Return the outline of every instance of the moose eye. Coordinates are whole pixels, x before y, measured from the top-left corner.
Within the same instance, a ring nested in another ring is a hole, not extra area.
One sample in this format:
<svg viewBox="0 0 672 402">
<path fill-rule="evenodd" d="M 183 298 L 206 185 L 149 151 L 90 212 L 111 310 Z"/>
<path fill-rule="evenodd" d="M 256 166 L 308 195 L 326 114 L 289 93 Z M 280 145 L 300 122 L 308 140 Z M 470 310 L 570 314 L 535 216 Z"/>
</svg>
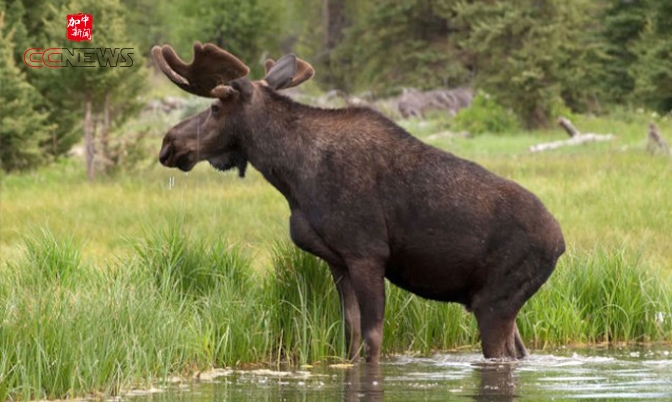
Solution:
<svg viewBox="0 0 672 402">
<path fill-rule="evenodd" d="M 211 113 L 215 114 L 215 113 L 219 112 L 220 109 L 218 105 L 214 104 L 212 104 L 211 107 Z"/>
</svg>

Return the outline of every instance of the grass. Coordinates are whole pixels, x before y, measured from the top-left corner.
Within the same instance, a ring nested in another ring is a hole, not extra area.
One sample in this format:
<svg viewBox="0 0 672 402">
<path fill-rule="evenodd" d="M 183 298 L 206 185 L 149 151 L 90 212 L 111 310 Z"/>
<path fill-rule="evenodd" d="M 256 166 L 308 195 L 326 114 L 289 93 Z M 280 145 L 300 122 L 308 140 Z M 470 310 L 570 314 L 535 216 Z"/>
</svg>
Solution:
<svg viewBox="0 0 672 402">
<path fill-rule="evenodd" d="M 320 261 L 285 243 L 275 246 L 271 272 L 264 274 L 252 271 L 249 258 L 225 242 L 190 234 L 179 221 L 156 229 L 134 244 L 135 256 L 118 259 L 102 269 L 80 260 L 81 246 L 68 239 L 57 241 L 47 230 L 26 240 L 28 250 L 23 258 L 8 264 L 7 271 L 0 279 L 2 328 L 0 332 L 0 399 L 48 399 L 92 395 L 116 395 L 123 389 L 149 384 L 174 375 L 186 375 L 204 368 L 252 363 L 335 361 L 345 355 L 338 301 L 328 268 Z M 524 309 L 517 322 L 527 345 L 539 348 L 576 343 L 669 341 L 672 333 L 672 288 L 637 258 L 620 249 L 571 254 L 560 262 L 557 272 Z M 457 305 L 426 301 L 388 284 L 384 349 L 386 353 L 428 353 L 465 346 L 476 347 L 478 336 L 473 317 Z"/>
<path fill-rule="evenodd" d="M 290 360 L 297 363 L 336 360 L 345 355 L 338 300 L 327 266 L 286 243 L 288 210 L 284 199 L 253 170 L 245 180 L 201 166 L 188 175 L 146 164 L 134 172 L 86 183 L 82 164 L 67 159 L 54 166 L 27 174 L 2 177 L 0 202 L 0 401 L 116 394 L 121 390 L 209 367 Z M 644 150 L 647 116 L 630 114 L 620 118 L 576 117 L 574 124 L 584 131 L 616 133 L 617 141 L 532 155 L 525 150 L 534 143 L 564 138 L 560 131 L 504 136 L 484 135 L 471 139 L 436 139 L 430 143 L 476 161 L 503 176 L 516 180 L 537 194 L 561 222 L 569 248 L 549 282 L 525 307 L 517 323 L 528 346 L 539 348 L 570 344 L 672 340 L 672 257 L 669 253 L 672 200 L 672 162 L 664 157 L 651 158 Z M 459 306 L 426 301 L 388 285 L 384 353 L 426 353 L 479 344 L 474 319 Z M 435 119 L 427 122 L 409 121 L 402 123 L 421 138 L 449 128 L 450 120 Z M 662 133 L 672 133 L 672 124 L 659 120 Z"/>
</svg>

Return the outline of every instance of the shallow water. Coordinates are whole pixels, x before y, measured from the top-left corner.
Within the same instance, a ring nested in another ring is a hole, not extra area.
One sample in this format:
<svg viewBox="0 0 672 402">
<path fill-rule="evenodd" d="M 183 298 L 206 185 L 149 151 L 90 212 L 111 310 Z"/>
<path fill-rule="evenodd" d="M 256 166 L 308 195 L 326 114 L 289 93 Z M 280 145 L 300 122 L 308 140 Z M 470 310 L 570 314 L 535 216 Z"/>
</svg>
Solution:
<svg viewBox="0 0 672 402">
<path fill-rule="evenodd" d="M 478 354 L 456 353 L 436 355 L 430 358 L 420 358 L 404 356 L 385 359 L 378 367 L 365 364 L 349 367 L 319 367 L 290 371 L 254 370 L 221 371 L 220 377 L 196 383 L 169 386 L 158 393 L 142 396 L 127 396 L 123 399 L 136 402 L 145 401 L 300 401 L 309 400 L 332 401 L 423 401 L 468 400 L 487 401 L 592 399 L 597 400 L 641 400 L 645 399 L 672 400 L 672 346 L 659 348 L 589 349 L 556 351 L 552 354 L 536 353 L 524 361 L 504 364 L 485 360 Z"/>
</svg>

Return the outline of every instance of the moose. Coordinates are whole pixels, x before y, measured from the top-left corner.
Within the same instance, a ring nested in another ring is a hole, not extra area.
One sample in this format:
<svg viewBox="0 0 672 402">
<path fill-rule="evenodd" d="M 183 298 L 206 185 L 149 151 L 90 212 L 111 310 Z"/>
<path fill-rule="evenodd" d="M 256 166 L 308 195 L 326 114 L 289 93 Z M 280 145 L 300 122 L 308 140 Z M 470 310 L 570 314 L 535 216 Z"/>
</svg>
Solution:
<svg viewBox="0 0 672 402">
<path fill-rule="evenodd" d="M 285 197 L 290 210 L 289 233 L 296 246 L 324 260 L 330 268 L 339 294 L 349 359 L 358 360 L 362 338 L 366 361 L 376 363 L 380 360 L 385 304 L 384 279 L 426 299 L 459 303 L 476 316 L 484 358 L 514 360 L 528 356 L 515 322 L 519 310 L 550 276 L 566 247 L 560 226 L 537 197 L 514 182 L 498 176 L 475 163 L 427 145 L 378 112 L 365 107 L 326 109 L 303 105 L 278 92 L 284 89 L 295 87 L 310 79 L 316 73 L 310 64 L 292 54 L 265 63 L 265 78 L 253 81 L 248 78 L 249 67 L 233 55 L 215 45 L 195 43 L 193 62 L 186 64 L 168 44 L 151 49 L 156 64 L 173 83 L 191 94 L 214 99 L 209 108 L 173 126 L 164 137 L 158 160 L 163 166 L 189 171 L 201 160 L 222 171 L 236 169 L 243 178 L 248 162 Z"/>
</svg>

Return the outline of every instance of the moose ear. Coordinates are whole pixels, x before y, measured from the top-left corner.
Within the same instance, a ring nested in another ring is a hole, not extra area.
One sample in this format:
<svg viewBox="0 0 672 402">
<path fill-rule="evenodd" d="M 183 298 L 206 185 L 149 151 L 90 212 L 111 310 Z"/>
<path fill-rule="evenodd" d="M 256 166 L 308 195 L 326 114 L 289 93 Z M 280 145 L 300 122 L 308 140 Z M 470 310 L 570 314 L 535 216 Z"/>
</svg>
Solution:
<svg viewBox="0 0 672 402">
<path fill-rule="evenodd" d="M 272 89 L 279 90 L 289 87 L 296 72 L 296 58 L 293 54 L 289 54 L 282 57 L 270 67 L 264 79 Z"/>
<path fill-rule="evenodd" d="M 292 54 L 281 57 L 277 62 L 269 58 L 265 63 L 266 76 L 264 79 L 272 89 L 279 90 L 289 88 L 296 86 L 311 78 L 315 72 L 314 68 L 308 63 Z"/>
</svg>

